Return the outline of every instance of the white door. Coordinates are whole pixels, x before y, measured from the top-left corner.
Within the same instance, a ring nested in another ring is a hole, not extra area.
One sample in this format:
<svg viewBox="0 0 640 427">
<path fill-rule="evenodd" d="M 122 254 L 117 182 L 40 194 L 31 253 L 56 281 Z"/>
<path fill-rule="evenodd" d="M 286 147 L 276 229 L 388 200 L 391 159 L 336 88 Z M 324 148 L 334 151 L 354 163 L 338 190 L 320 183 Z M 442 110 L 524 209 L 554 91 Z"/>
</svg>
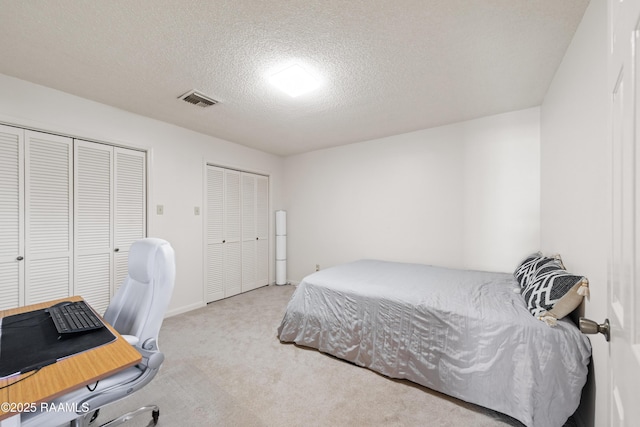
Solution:
<svg viewBox="0 0 640 427">
<path fill-rule="evenodd" d="M 255 175 L 243 173 L 242 176 L 242 290 L 247 291 L 255 288 L 257 264 L 256 243 L 256 229 L 255 216 L 256 196 Z"/>
<path fill-rule="evenodd" d="M 104 312 L 113 295 L 126 276 L 129 247 L 134 241 L 146 236 L 146 152 L 79 140 L 75 140 L 75 171 L 74 175 L 75 217 L 75 282 L 74 293 L 82 296 L 99 312 Z"/>
<path fill-rule="evenodd" d="M 75 247 L 74 279 L 75 279 L 74 293 L 86 299 L 92 307 L 101 313 L 108 307 L 113 280 L 113 235 L 112 231 L 113 215 L 113 147 L 106 145 L 76 140 L 74 156 L 75 160 L 74 187 L 75 218 L 74 225 Z"/>
<path fill-rule="evenodd" d="M 205 274 L 206 278 L 205 301 L 210 302 L 220 299 L 224 297 L 224 275 L 223 270 L 224 262 L 223 258 L 224 222 L 224 173 L 223 169 L 207 166 L 206 191 L 207 196 L 206 207 L 206 265 Z"/>
<path fill-rule="evenodd" d="M 73 254 L 72 225 L 72 139 L 0 125 L 0 307 L 9 308 L 68 296 L 71 288 Z"/>
<path fill-rule="evenodd" d="M 72 223 L 73 218 L 72 189 L 72 165 L 73 139 L 65 137 L 32 131 L 25 131 L 25 305 L 69 296 L 72 291 L 73 253 Z"/>
<path fill-rule="evenodd" d="M 640 109 L 638 104 L 640 87 L 639 71 L 640 63 L 640 0 L 609 0 L 609 10 L 611 29 L 611 49 L 609 82 L 612 104 L 611 114 L 612 132 L 612 220 L 611 259 L 609 263 L 609 317 L 611 324 L 610 359 L 610 426 L 640 426 L 640 406 L 637 401 L 640 388 L 640 284 L 640 232 L 640 151 L 637 146 L 638 134 L 640 130 Z"/>
<path fill-rule="evenodd" d="M 114 147 L 114 224 L 113 228 L 114 238 L 114 276 L 113 289 L 109 290 L 113 296 L 126 277 L 128 270 L 128 254 L 132 243 L 146 236 L 146 152 Z"/>
<path fill-rule="evenodd" d="M 206 247 L 206 282 L 205 299 L 207 303 L 240 293 L 242 280 L 240 226 L 240 172 L 212 166 L 207 166 L 207 176 Z"/>
<path fill-rule="evenodd" d="M 240 201 L 240 172 L 233 170 L 225 170 L 224 213 L 224 298 L 241 293 L 242 275 L 241 240 Z"/>
<path fill-rule="evenodd" d="M 248 291 L 268 284 L 268 232 L 269 228 L 268 193 L 268 177 L 249 173 L 242 173 L 242 271 L 242 291 Z"/>
<path fill-rule="evenodd" d="M 23 287 L 24 281 L 24 218 L 23 214 L 24 206 L 24 159 L 23 130 L 6 126 L 0 125 L 0 266 L 0 309 L 4 309 L 16 307 L 24 303 Z"/>
<path fill-rule="evenodd" d="M 256 180 L 256 238 L 257 242 L 256 279 L 256 286 L 266 286 L 269 282 L 269 188 L 269 179 L 265 176 L 257 176 Z"/>
</svg>

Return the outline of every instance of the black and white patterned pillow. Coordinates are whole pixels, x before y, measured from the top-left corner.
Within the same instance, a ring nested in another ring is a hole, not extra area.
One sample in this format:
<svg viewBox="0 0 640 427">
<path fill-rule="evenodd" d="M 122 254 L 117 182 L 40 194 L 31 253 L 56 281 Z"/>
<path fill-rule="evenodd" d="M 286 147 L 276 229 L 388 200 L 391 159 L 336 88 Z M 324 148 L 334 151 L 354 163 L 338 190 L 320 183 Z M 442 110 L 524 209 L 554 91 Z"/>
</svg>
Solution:
<svg viewBox="0 0 640 427">
<path fill-rule="evenodd" d="M 535 271 L 522 293 L 528 308 L 534 316 L 539 317 L 547 315 L 547 312 L 551 312 L 555 305 L 566 295 L 571 298 L 571 307 L 563 307 L 563 313 L 552 313 L 552 316 L 559 319 L 577 307 L 582 300 L 582 295 L 575 291 L 581 287 L 579 286 L 588 284 L 587 279 L 583 276 L 575 275 L 567 272 L 559 261 L 555 260 L 552 262 L 548 262 L 544 264 Z M 578 294 L 578 298 L 573 297 Z"/>
<path fill-rule="evenodd" d="M 555 258 L 543 256 L 541 252 L 537 252 L 530 255 L 523 260 L 514 272 L 514 276 L 520 285 L 522 289 L 526 288 L 537 270 L 546 264 L 557 260 Z"/>
</svg>

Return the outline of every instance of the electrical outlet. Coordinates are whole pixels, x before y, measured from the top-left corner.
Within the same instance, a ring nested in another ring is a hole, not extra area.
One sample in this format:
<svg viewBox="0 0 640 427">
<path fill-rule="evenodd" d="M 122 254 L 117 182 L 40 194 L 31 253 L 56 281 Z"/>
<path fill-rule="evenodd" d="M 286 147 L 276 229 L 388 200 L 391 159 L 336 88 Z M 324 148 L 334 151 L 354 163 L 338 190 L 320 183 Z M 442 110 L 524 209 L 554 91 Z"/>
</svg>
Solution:
<svg viewBox="0 0 640 427">
<path fill-rule="evenodd" d="M 163 215 L 164 209 L 163 205 L 157 205 L 157 215 Z"/>
<path fill-rule="evenodd" d="M 319 271 L 320 270 L 320 266 L 321 265 L 317 264 L 316 265 L 315 271 Z"/>
</svg>

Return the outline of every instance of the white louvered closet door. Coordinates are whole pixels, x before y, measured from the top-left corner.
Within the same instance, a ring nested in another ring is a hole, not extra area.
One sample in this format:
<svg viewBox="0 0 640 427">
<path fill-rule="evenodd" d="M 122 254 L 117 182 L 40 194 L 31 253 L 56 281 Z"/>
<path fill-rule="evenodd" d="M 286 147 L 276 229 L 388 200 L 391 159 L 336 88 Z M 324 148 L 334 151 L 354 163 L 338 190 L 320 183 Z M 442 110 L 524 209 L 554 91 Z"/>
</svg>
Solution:
<svg viewBox="0 0 640 427">
<path fill-rule="evenodd" d="M 146 236 L 146 153 L 138 151 L 114 147 L 114 225 L 113 229 L 114 237 L 114 270 L 115 281 L 110 295 L 114 295 L 127 276 L 128 268 L 128 258 L 129 250 L 133 242 Z"/>
<path fill-rule="evenodd" d="M 206 301 L 210 302 L 241 293 L 242 276 L 241 255 L 240 187 L 240 172 L 212 166 L 207 166 L 207 234 Z"/>
<path fill-rule="evenodd" d="M 75 163 L 74 183 L 75 209 L 75 256 L 74 293 L 83 297 L 101 314 L 108 306 L 113 279 L 113 235 L 112 231 L 113 211 L 113 147 L 106 145 L 76 140 L 74 157 Z"/>
<path fill-rule="evenodd" d="M 26 305 L 69 296 L 72 290 L 73 256 L 72 222 L 73 218 L 72 189 L 72 165 L 73 139 L 64 137 L 25 130 L 25 301 Z"/>
<path fill-rule="evenodd" d="M 206 213 L 206 255 L 207 253 L 205 301 L 210 302 L 224 298 L 224 260 L 223 256 L 224 224 L 224 170 L 207 165 L 207 188 L 206 192 L 207 196 Z"/>
<path fill-rule="evenodd" d="M 255 177 L 250 174 L 243 173 L 242 176 L 242 290 L 247 291 L 252 290 L 255 286 L 257 265 L 256 250 L 256 233 L 255 214 L 256 198 Z"/>
<path fill-rule="evenodd" d="M 79 140 L 75 140 L 75 171 L 74 175 L 75 217 L 75 280 L 74 293 L 82 296 L 100 313 L 104 312 L 112 296 L 127 275 L 127 261 L 129 249 L 134 240 L 146 237 L 146 153 L 133 150 Z"/>
<path fill-rule="evenodd" d="M 269 284 L 269 194 L 269 181 L 267 176 L 256 176 L 256 230 L 257 234 L 256 285 L 257 287 Z"/>
<path fill-rule="evenodd" d="M 247 173 L 242 173 L 242 291 L 248 291 L 268 284 L 268 177 Z"/>
<path fill-rule="evenodd" d="M 23 304 L 24 264 L 24 222 L 23 218 L 24 202 L 24 160 L 23 130 L 6 126 L 0 125 L 0 283 L 0 309 L 12 308 Z"/>
<path fill-rule="evenodd" d="M 240 195 L 240 172 L 233 170 L 225 170 L 224 225 L 224 269 L 225 297 L 233 296 L 242 292 L 242 269 L 241 246 L 241 232 L 240 209 L 241 204 Z"/>
<path fill-rule="evenodd" d="M 112 296 L 126 276 L 129 247 L 134 241 L 146 236 L 146 153 L 144 152 L 84 141 L 75 140 L 74 204 L 75 208 L 75 284 L 73 293 L 83 296 L 98 312 L 104 312 Z"/>
</svg>

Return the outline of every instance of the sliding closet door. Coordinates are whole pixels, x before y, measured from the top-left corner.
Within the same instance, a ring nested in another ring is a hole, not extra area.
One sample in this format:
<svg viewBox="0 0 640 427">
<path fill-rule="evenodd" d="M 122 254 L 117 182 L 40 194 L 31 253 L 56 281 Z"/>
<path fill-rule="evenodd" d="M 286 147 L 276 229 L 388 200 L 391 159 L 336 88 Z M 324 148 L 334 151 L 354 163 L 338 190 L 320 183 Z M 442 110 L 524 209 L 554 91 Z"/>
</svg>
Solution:
<svg viewBox="0 0 640 427">
<path fill-rule="evenodd" d="M 0 266 L 0 309 L 6 309 L 22 305 L 24 297 L 23 293 L 24 275 L 24 222 L 23 218 L 24 202 L 24 159 L 23 130 L 6 126 L 0 125 Z"/>
<path fill-rule="evenodd" d="M 109 303 L 113 277 L 113 235 L 112 231 L 113 211 L 113 147 L 107 145 L 75 140 L 75 165 L 74 184 L 75 206 L 75 280 L 74 293 L 83 297 L 98 311 L 102 313 Z"/>
<path fill-rule="evenodd" d="M 73 257 L 72 218 L 72 139 L 38 132 L 26 131 L 25 138 L 25 305 L 69 296 L 72 290 Z"/>
</svg>

